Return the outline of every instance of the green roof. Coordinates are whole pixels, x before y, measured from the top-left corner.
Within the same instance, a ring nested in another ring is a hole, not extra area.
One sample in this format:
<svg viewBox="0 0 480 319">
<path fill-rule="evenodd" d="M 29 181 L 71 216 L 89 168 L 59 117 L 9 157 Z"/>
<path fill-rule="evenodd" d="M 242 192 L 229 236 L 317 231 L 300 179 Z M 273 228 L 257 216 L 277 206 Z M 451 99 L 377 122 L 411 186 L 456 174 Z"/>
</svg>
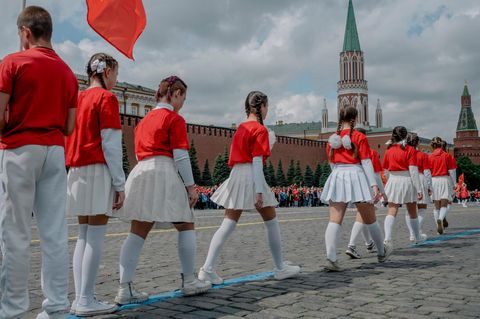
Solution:
<svg viewBox="0 0 480 319">
<path fill-rule="evenodd" d="M 343 48 L 343 52 L 356 51 L 361 51 L 360 44 L 358 36 L 356 24 L 352 0 L 349 0 L 347 19 L 345 31 Z"/>
<path fill-rule="evenodd" d="M 468 89 L 467 84 L 465 84 L 463 94 L 462 96 L 470 96 Z"/>
<path fill-rule="evenodd" d="M 471 107 L 469 106 L 462 106 L 457 126 L 457 131 L 478 131 L 474 115 Z"/>
<path fill-rule="evenodd" d="M 288 123 L 277 125 L 266 125 L 271 129 L 277 134 L 299 134 L 301 133 L 314 131 L 315 132 L 320 132 L 321 130 L 321 122 L 307 122 L 303 123 Z"/>
</svg>

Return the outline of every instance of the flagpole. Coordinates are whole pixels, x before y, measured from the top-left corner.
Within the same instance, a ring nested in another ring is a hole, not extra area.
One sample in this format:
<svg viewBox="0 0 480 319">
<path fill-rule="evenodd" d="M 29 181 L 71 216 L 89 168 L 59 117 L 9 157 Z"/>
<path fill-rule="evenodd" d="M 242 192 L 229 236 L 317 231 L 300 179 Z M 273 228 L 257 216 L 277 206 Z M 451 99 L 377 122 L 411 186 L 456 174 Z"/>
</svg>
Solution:
<svg viewBox="0 0 480 319">
<path fill-rule="evenodd" d="M 22 11 L 25 9 L 26 5 L 26 0 L 22 0 Z M 20 45 L 19 45 L 20 47 L 20 51 L 24 50 L 23 49 L 21 42 L 21 39 L 20 41 Z"/>
</svg>

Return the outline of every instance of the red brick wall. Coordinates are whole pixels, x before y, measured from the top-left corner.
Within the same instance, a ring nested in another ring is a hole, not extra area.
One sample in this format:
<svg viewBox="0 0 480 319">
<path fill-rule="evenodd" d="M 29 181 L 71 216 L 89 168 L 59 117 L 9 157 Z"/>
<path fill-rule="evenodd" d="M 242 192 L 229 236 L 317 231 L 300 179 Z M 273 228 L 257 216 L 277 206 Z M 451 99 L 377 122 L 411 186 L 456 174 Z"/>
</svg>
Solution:
<svg viewBox="0 0 480 319">
<path fill-rule="evenodd" d="M 480 164 L 480 138 L 478 135 L 478 131 L 463 131 L 461 132 L 457 132 L 457 136 L 454 140 L 454 146 L 455 144 L 454 153 L 454 157 L 466 156 L 470 158 L 474 164 Z"/>
<path fill-rule="evenodd" d="M 276 171 L 278 162 L 281 158 L 285 175 L 288 165 L 291 160 L 300 161 L 303 171 L 308 164 L 314 171 L 317 164 L 326 161 L 326 143 L 312 140 L 279 136 L 273 149 L 270 159 Z M 189 141 L 194 143 L 197 155 L 200 170 L 203 171 L 205 160 L 208 159 L 210 170 L 213 171 L 214 163 L 216 157 L 224 152 L 227 146 L 228 150 L 235 130 L 231 129 L 207 126 L 188 124 L 187 130 Z M 131 170 L 137 162 L 134 153 L 134 128 L 141 119 L 140 117 L 128 116 L 122 115 L 122 128 L 127 149 L 130 165 Z"/>
</svg>

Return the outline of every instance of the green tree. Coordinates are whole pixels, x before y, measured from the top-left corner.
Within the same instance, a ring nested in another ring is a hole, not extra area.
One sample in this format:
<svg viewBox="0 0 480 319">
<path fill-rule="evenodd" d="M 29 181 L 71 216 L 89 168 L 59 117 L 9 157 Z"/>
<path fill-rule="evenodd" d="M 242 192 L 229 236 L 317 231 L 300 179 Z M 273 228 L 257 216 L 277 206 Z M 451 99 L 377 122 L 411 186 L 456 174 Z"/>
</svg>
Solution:
<svg viewBox="0 0 480 319">
<path fill-rule="evenodd" d="M 294 162 L 295 161 L 291 160 L 287 170 L 287 174 L 286 178 L 287 186 L 291 185 L 294 183 L 295 171 Z"/>
<path fill-rule="evenodd" d="M 123 170 L 125 174 L 125 177 L 128 177 L 130 170 L 129 160 L 128 157 L 128 153 L 124 137 L 123 133 L 122 135 L 122 154 Z"/>
<path fill-rule="evenodd" d="M 466 156 L 462 156 L 457 159 L 457 166 L 458 164 L 457 173 L 457 177 L 464 173 L 464 180 L 469 190 L 480 189 L 480 165 L 476 165 L 472 162 L 470 158 Z"/>
<path fill-rule="evenodd" d="M 193 140 L 190 145 L 189 154 L 191 164 L 194 181 L 199 185 L 203 185 L 204 184 L 202 180 L 201 174 L 198 163 L 197 155 L 195 147 Z"/>
<path fill-rule="evenodd" d="M 230 172 L 230 169 L 228 165 L 228 149 L 226 148 L 224 153 L 216 157 L 214 167 L 213 174 L 212 178 L 215 185 L 219 184 L 226 180 L 229 176 Z"/>
<path fill-rule="evenodd" d="M 204 168 L 202 174 L 202 181 L 204 186 L 212 186 L 212 177 L 210 172 L 208 159 L 206 159 L 204 166 Z"/>
<path fill-rule="evenodd" d="M 278 186 L 287 186 L 287 184 L 281 160 L 279 160 L 277 167 L 276 177 L 276 181 Z"/>
<path fill-rule="evenodd" d="M 297 160 L 295 167 L 294 174 L 294 183 L 298 185 L 304 184 L 303 183 L 303 175 L 300 164 L 300 161 Z"/>
<path fill-rule="evenodd" d="M 314 185 L 314 175 L 312 170 L 309 165 L 307 165 L 305 170 L 304 183 L 306 186 L 311 187 Z"/>
<path fill-rule="evenodd" d="M 331 170 L 330 166 L 328 162 L 324 162 L 322 165 L 322 174 L 320 178 L 319 186 L 323 188 L 331 172 Z"/>
<path fill-rule="evenodd" d="M 318 187 L 320 182 L 320 180 L 322 173 L 322 167 L 320 163 L 317 163 L 317 164 L 314 175 L 313 180 L 313 185 L 316 187 Z"/>
<path fill-rule="evenodd" d="M 273 164 L 269 161 L 267 165 L 266 164 L 267 169 L 266 169 L 269 176 L 270 180 L 267 184 L 272 187 L 277 186 L 277 183 L 274 169 Z"/>
</svg>

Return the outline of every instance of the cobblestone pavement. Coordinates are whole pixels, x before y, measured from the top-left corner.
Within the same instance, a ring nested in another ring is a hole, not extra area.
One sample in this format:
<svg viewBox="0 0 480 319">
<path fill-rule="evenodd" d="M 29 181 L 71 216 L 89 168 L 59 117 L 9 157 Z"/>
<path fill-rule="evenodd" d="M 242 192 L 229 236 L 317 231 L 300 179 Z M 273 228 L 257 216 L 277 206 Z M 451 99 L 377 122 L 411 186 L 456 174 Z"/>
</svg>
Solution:
<svg viewBox="0 0 480 319">
<path fill-rule="evenodd" d="M 410 247 L 404 219 L 404 209 L 397 218 L 394 239 L 395 251 L 390 262 L 378 264 L 374 255 L 368 254 L 362 243 L 358 245 L 364 258 L 359 260 L 350 260 L 344 253 L 354 219 L 354 211 L 349 211 L 344 222 L 341 244 L 338 250 L 340 263 L 346 270 L 341 273 L 326 273 L 321 270 L 325 258 L 324 233 L 328 221 L 327 208 L 299 208 L 279 209 L 278 213 L 281 224 L 285 259 L 302 265 L 304 271 L 298 278 L 279 281 L 269 278 L 237 284 L 212 290 L 205 295 L 193 297 L 176 297 L 118 312 L 102 318 L 291 318 L 480 318 L 480 207 L 463 208 L 455 205 L 449 216 L 450 226 L 446 233 L 454 238 L 438 242 L 432 241 L 421 247 Z M 239 277 L 271 271 L 273 267 L 260 217 L 255 213 L 245 213 L 238 227 L 226 245 L 220 259 L 218 271 L 226 279 Z M 155 230 L 146 241 L 136 276 L 136 288 L 156 295 L 178 289 L 180 281 L 176 242 L 178 237 L 173 230 Z M 99 300 L 113 301 L 116 293 L 118 276 L 118 257 L 121 244 L 128 231 L 128 225 L 114 219 L 110 222 L 96 289 Z M 219 225 L 223 216 L 223 211 L 197 211 L 198 270 L 204 260 L 211 237 Z M 40 253 L 35 234 L 32 249 L 33 255 L 30 282 L 31 310 L 27 317 L 32 318 L 39 312 L 42 299 L 40 284 Z M 424 229 L 432 240 L 436 236 L 430 208 Z M 74 219 L 69 219 L 71 255 L 75 244 L 76 224 Z M 386 209 L 376 210 L 382 225 Z M 71 278 L 69 299 L 73 299 L 73 279 Z"/>
</svg>

